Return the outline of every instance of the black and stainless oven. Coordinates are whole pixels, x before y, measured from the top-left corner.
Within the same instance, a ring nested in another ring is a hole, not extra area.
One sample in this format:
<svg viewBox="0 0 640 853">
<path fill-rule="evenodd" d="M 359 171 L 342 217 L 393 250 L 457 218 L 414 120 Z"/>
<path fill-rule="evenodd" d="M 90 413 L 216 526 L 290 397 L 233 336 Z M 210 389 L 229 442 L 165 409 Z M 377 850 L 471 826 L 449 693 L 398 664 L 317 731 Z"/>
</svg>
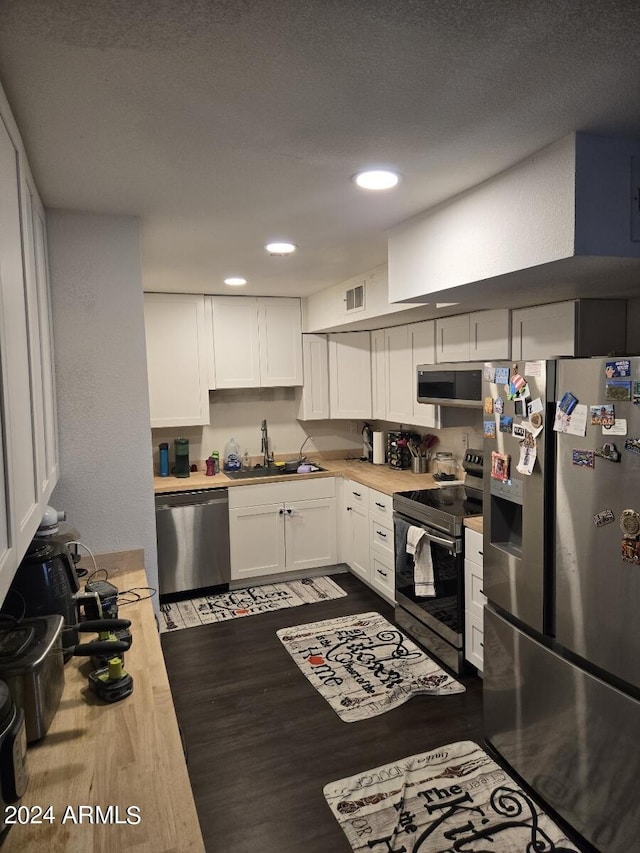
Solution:
<svg viewBox="0 0 640 853">
<path fill-rule="evenodd" d="M 463 522 L 466 517 L 483 513 L 481 493 L 467 491 L 464 486 L 456 485 L 425 490 L 398 492 L 393 497 L 396 602 L 395 617 L 397 624 L 455 672 L 460 673 L 464 667 L 464 547 Z M 425 564 L 431 580 L 428 594 L 423 594 Z M 407 552 L 407 539 L 413 542 L 417 539 L 420 545 L 414 554 Z M 420 564 L 416 571 L 416 558 Z"/>
</svg>

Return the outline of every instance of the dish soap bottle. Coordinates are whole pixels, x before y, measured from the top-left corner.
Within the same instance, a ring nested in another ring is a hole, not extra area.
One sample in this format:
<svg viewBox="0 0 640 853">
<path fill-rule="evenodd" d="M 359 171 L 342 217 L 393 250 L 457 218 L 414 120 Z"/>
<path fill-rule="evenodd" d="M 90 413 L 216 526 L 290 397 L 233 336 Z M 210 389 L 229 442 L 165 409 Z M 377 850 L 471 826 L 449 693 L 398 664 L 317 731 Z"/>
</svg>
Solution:
<svg viewBox="0 0 640 853">
<path fill-rule="evenodd" d="M 224 471 L 236 471 L 241 469 L 241 463 L 239 447 L 233 436 L 225 445 L 224 454 Z"/>
</svg>

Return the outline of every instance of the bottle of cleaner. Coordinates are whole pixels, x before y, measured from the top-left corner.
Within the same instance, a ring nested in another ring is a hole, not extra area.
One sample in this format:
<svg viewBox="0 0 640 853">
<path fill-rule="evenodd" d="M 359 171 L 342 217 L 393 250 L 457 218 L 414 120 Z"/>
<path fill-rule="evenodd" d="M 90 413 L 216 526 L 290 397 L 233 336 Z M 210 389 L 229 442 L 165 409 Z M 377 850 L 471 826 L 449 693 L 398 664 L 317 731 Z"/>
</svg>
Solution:
<svg viewBox="0 0 640 853">
<path fill-rule="evenodd" d="M 233 471 L 240 470 L 241 466 L 241 462 L 239 446 L 233 437 L 225 444 L 224 455 L 224 471 Z"/>
</svg>

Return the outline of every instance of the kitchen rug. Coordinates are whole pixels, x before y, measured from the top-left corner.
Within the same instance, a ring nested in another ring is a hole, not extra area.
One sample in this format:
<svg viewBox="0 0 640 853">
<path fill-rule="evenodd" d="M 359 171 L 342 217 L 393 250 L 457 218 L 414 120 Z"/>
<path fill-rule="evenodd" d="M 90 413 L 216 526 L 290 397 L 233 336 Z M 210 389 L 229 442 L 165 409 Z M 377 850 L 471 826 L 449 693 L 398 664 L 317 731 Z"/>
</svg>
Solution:
<svg viewBox="0 0 640 853">
<path fill-rule="evenodd" d="M 160 629 L 161 633 L 248 616 L 265 612 L 344 597 L 348 594 L 327 576 L 253 586 L 224 593 L 159 605 L 162 617 Z"/>
<path fill-rule="evenodd" d="M 463 692 L 465 688 L 443 670 L 402 632 L 390 623 L 380 613 L 369 612 L 277 630 L 278 637 L 307 678 L 345 722 L 352 722 L 381 714 L 403 703 L 413 696 L 419 694 L 439 695 Z"/>
<path fill-rule="evenodd" d="M 346 835 L 353 850 L 377 853 L 486 853 L 491 850 L 497 853 L 560 853 L 579 852 L 558 827 L 503 769 L 499 767 L 475 742 L 466 741 L 451 744 L 367 771 L 326 785 L 323 790 L 330 808 Z"/>
</svg>

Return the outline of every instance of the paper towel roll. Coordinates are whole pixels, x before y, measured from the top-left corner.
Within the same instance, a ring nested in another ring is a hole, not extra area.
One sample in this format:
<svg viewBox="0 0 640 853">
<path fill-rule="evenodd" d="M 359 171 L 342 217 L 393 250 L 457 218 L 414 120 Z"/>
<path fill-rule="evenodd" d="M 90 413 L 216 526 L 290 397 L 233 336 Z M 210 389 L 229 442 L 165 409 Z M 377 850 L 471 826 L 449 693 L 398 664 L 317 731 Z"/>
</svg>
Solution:
<svg viewBox="0 0 640 853">
<path fill-rule="evenodd" d="M 385 464 L 385 440 L 384 433 L 379 431 L 373 431 L 373 464 Z"/>
</svg>

